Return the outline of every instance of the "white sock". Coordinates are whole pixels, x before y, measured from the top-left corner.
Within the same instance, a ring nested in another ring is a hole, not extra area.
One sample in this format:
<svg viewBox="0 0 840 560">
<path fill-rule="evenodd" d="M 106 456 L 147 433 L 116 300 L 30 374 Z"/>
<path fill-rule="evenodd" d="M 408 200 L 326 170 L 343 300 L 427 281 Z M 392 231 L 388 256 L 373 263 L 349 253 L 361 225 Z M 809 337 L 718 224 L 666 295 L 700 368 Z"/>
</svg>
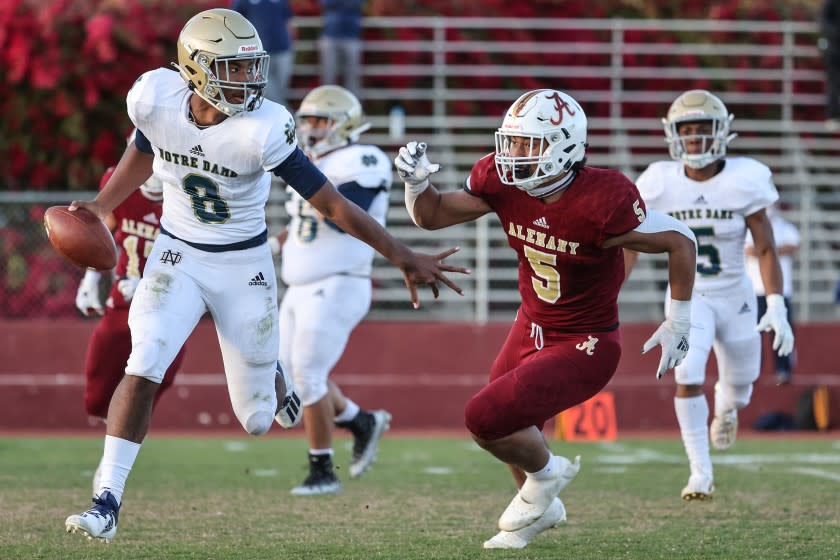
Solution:
<svg viewBox="0 0 840 560">
<path fill-rule="evenodd" d="M 526 476 L 534 479 L 535 480 L 545 480 L 555 476 L 559 467 L 558 456 L 551 454 L 545 466 L 539 471 L 532 473 L 526 473 Z"/>
<path fill-rule="evenodd" d="M 357 416 L 360 411 L 360 407 L 354 402 L 350 399 L 346 397 L 346 407 L 340 414 L 336 416 L 334 420 L 336 423 L 349 422 L 353 420 Z"/>
<path fill-rule="evenodd" d="M 109 490 L 119 503 L 125 487 L 125 483 L 140 450 L 141 444 L 112 436 L 106 435 L 103 455 L 100 465 L 101 469 L 100 474 L 98 496 L 104 488 Z"/>
<path fill-rule="evenodd" d="M 310 455 L 319 456 L 324 455 L 328 455 L 333 456 L 334 452 L 332 448 L 320 449 L 314 449 L 310 448 L 308 452 Z"/>
<path fill-rule="evenodd" d="M 708 419 L 709 409 L 705 394 L 693 397 L 684 398 L 674 397 L 674 405 L 685 449 L 689 460 L 691 475 L 706 478 L 713 478 L 713 471 L 709 448 Z"/>
</svg>

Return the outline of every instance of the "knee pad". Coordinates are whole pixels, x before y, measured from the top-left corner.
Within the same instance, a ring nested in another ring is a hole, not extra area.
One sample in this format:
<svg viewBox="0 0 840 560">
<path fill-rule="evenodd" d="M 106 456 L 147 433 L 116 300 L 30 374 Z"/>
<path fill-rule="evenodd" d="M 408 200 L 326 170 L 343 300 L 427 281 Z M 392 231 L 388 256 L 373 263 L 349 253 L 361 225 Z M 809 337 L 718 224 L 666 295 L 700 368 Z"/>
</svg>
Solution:
<svg viewBox="0 0 840 560">
<path fill-rule="evenodd" d="M 234 413 L 239 422 L 248 433 L 254 435 L 264 434 L 270 427 L 275 415 L 277 406 L 277 399 L 275 383 L 276 371 L 276 359 L 271 362 L 263 364 L 248 364 L 244 363 L 226 364 L 226 373 L 228 381 L 228 389 Z"/>
<path fill-rule="evenodd" d="M 750 402 L 753 389 L 753 384 L 735 385 L 730 385 L 719 380 L 715 387 L 716 396 L 716 400 L 722 400 L 721 404 L 724 410 L 739 409 L 746 407 Z"/>
<path fill-rule="evenodd" d="M 243 426 L 248 434 L 257 436 L 265 434 L 270 428 L 274 420 L 274 416 L 272 413 L 262 410 L 253 413 L 246 419 Z"/>
<path fill-rule="evenodd" d="M 704 350 L 691 347 L 683 362 L 675 368 L 674 375 L 675 381 L 681 385 L 703 385 L 705 378 L 706 366 L 709 354 L 709 349 Z"/>
<path fill-rule="evenodd" d="M 126 374 L 142 377 L 159 384 L 161 383 L 167 369 L 178 350 L 169 348 L 167 341 L 161 338 L 145 338 L 134 342 L 126 367 Z"/>
<path fill-rule="evenodd" d="M 483 440 L 495 440 L 510 434 L 504 432 L 504 426 L 499 423 L 498 412 L 494 413 L 492 406 L 488 406 L 480 394 L 471 398 L 466 405 L 465 410 L 465 425 L 472 435 Z"/>
<path fill-rule="evenodd" d="M 301 373 L 301 370 L 295 370 L 294 381 L 296 391 L 301 400 L 302 406 L 307 407 L 313 405 L 324 397 L 328 393 L 328 388 L 326 376 L 314 375 L 306 375 L 305 371 Z"/>
</svg>

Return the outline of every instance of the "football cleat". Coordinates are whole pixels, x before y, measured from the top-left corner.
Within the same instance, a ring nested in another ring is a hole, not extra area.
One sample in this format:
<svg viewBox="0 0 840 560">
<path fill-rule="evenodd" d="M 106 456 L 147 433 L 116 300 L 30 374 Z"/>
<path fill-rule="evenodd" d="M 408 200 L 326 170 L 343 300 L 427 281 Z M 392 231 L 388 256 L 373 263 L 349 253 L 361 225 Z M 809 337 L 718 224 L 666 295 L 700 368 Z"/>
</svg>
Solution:
<svg viewBox="0 0 840 560">
<path fill-rule="evenodd" d="M 100 539 L 108 544 L 116 535 L 120 505 L 110 491 L 105 490 L 99 496 L 92 498 L 93 506 L 87 511 L 77 515 L 72 515 L 67 518 L 65 524 L 67 533 L 81 533 L 89 539 Z"/>
<path fill-rule="evenodd" d="M 310 464 L 310 472 L 302 484 L 292 489 L 290 494 L 298 496 L 310 496 L 317 495 L 338 494 L 343 490 L 340 482 L 334 472 L 332 460 L 330 456 L 316 456 L 310 454 L 309 458 Z"/>
<path fill-rule="evenodd" d="M 487 549 L 521 549 L 528 545 L 530 541 L 539 534 L 549 529 L 558 525 L 566 520 L 566 511 L 562 501 L 558 498 L 554 498 L 551 504 L 542 517 L 530 525 L 515 531 L 501 531 L 490 539 L 484 542 L 483 547 Z"/>
<path fill-rule="evenodd" d="M 681 498 L 687 501 L 704 500 L 708 500 L 712 499 L 715 488 L 712 478 L 699 477 L 692 475 L 689 479 L 687 486 L 681 491 Z"/>
<path fill-rule="evenodd" d="M 552 503 L 554 499 L 573 479 L 580 470 L 580 456 L 576 456 L 574 464 L 564 457 L 558 457 L 560 466 L 552 478 L 545 480 L 537 480 L 529 476 L 501 516 L 498 525 L 502 531 L 514 532 L 535 522 L 543 515 Z"/>
<path fill-rule="evenodd" d="M 294 427 L 299 424 L 303 416 L 302 411 L 301 400 L 295 389 L 291 376 L 284 371 L 279 362 L 277 364 L 277 375 L 282 375 L 284 380 L 286 391 L 284 398 L 279 404 L 275 417 L 276 421 L 284 428 L 289 429 Z"/>
<path fill-rule="evenodd" d="M 375 460 L 379 441 L 382 435 L 390 426 L 392 415 L 383 409 L 369 412 L 361 412 L 365 415 L 363 427 L 354 434 L 354 440 L 352 457 L 349 469 L 351 478 L 359 477 L 368 470 Z"/>
<path fill-rule="evenodd" d="M 737 410 L 731 410 L 713 418 L 710 427 L 710 438 L 712 446 L 718 450 L 727 450 L 731 448 L 735 442 L 738 428 L 738 421 Z"/>
</svg>

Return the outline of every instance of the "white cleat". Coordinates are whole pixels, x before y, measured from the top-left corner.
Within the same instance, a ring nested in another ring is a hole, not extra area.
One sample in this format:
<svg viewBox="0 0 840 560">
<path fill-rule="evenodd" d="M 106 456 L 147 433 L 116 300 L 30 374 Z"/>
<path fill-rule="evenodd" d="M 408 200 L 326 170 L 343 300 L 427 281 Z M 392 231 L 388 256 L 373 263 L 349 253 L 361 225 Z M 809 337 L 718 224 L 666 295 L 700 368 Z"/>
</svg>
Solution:
<svg viewBox="0 0 840 560">
<path fill-rule="evenodd" d="M 710 440 L 712 447 L 721 451 L 730 449 L 735 442 L 738 428 L 738 421 L 737 410 L 731 410 L 720 416 L 715 416 L 712 421 L 710 427 Z"/>
<path fill-rule="evenodd" d="M 484 542 L 483 547 L 486 549 L 520 549 L 525 547 L 539 534 L 549 529 L 558 525 L 566 520 L 566 510 L 561 500 L 555 497 L 549 507 L 539 519 L 530 525 L 515 531 L 501 531 L 490 539 Z"/>
<path fill-rule="evenodd" d="M 499 519 L 499 528 L 503 531 L 514 532 L 535 522 L 544 514 L 552 503 L 554 498 L 568 485 L 577 474 L 580 468 L 580 456 L 576 456 L 574 464 L 564 457 L 558 457 L 560 464 L 555 476 L 547 480 L 536 480 L 532 477 L 527 477 L 525 482 Z"/>
<path fill-rule="evenodd" d="M 681 492 L 681 499 L 688 501 L 702 501 L 712 499 L 715 488 L 713 480 L 709 478 L 691 475 L 687 485 Z"/>
<path fill-rule="evenodd" d="M 384 410 L 370 411 L 372 422 L 369 428 L 364 433 L 354 437 L 354 441 L 353 452 L 349 470 L 351 478 L 357 478 L 367 471 L 375 460 L 379 441 L 385 431 L 389 429 L 392 417 L 391 414 Z"/>
<path fill-rule="evenodd" d="M 86 536 L 89 540 L 98 539 L 108 543 L 116 536 L 117 525 L 120 506 L 113 495 L 105 489 L 100 496 L 92 498 L 93 506 L 88 510 L 80 514 L 69 516 L 64 523 L 67 533 L 78 533 Z"/>
<path fill-rule="evenodd" d="M 302 411 L 301 400 L 294 387 L 293 381 L 290 375 L 284 371 L 279 362 L 277 362 L 277 375 L 282 375 L 286 389 L 284 399 L 280 402 L 274 419 L 284 428 L 289 429 L 298 425 L 302 419 Z"/>
</svg>

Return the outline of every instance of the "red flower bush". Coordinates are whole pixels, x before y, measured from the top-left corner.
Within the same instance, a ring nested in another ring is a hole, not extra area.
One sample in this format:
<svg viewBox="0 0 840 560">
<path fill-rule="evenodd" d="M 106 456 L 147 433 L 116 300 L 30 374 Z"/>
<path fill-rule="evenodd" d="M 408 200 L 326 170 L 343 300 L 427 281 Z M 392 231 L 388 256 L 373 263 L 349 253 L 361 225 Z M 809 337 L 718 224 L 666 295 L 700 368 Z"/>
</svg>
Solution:
<svg viewBox="0 0 840 560">
<path fill-rule="evenodd" d="M 0 189 L 93 190 L 106 167 L 117 161 L 125 146 L 125 139 L 131 127 L 125 108 L 125 96 L 136 78 L 142 73 L 175 60 L 175 41 L 184 22 L 195 13 L 220 3 L 203 0 L 7 0 L 0 5 L 0 66 L 5 70 L 0 75 L 5 90 L 13 94 L 0 98 L 0 111 L 4 125 L 4 134 L 0 135 L 0 160 L 8 162 L 0 173 Z"/>
</svg>

